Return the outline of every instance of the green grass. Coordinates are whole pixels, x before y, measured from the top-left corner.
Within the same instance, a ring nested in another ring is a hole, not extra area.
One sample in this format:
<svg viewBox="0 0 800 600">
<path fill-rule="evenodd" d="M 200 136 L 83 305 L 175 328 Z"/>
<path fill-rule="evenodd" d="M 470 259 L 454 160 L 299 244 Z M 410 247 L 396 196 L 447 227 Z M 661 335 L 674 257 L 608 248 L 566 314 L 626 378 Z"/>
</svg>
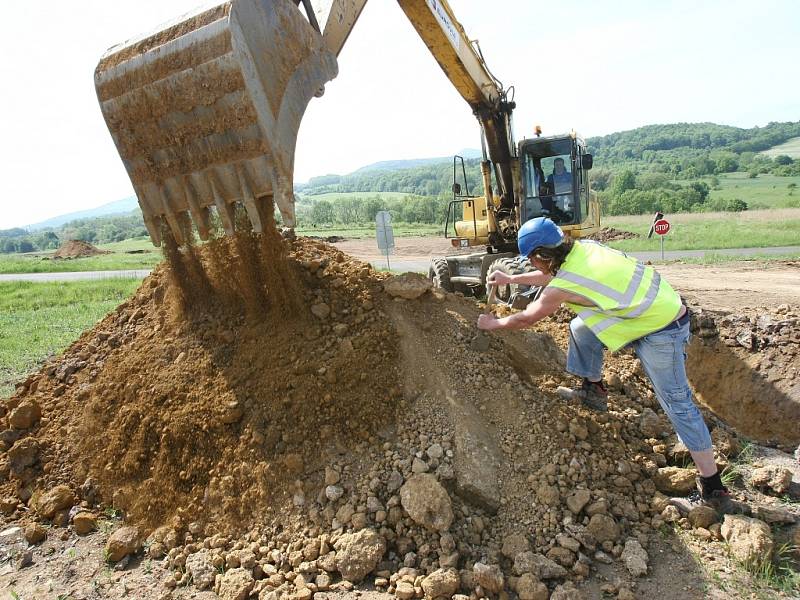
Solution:
<svg viewBox="0 0 800 600">
<path fill-rule="evenodd" d="M 338 236 L 350 239 L 374 238 L 376 234 L 376 230 L 374 225 L 362 225 L 364 226 L 299 227 L 295 230 L 297 234 L 303 236 L 316 236 L 321 237 Z M 443 225 L 415 224 L 398 224 L 392 223 L 394 237 L 411 237 L 443 235 Z"/>
<path fill-rule="evenodd" d="M 132 294 L 141 282 L 132 278 L 94 281 L 33 283 L 29 282 L 12 282 L 0 283 L 0 397 L 6 397 L 13 389 L 13 384 L 40 365 L 50 355 L 62 351 L 86 329 L 90 327 Z"/>
<path fill-rule="evenodd" d="M 723 264 L 733 262 L 756 262 L 761 263 L 769 261 L 783 261 L 796 260 L 800 259 L 800 252 L 793 254 L 765 254 L 741 255 L 724 254 L 715 252 L 708 252 L 704 256 L 695 258 L 685 258 L 664 262 L 670 264 L 674 263 L 689 264 L 708 265 Z"/>
<path fill-rule="evenodd" d="M 800 137 L 796 137 L 762 152 L 762 154 L 772 157 L 779 155 L 787 155 L 793 158 L 800 158 Z"/>
<path fill-rule="evenodd" d="M 780 210 L 746 211 L 739 213 L 686 213 L 666 215 L 672 226 L 665 238 L 665 250 L 672 250 L 776 247 L 800 245 L 800 209 L 780 209 Z M 640 238 L 610 242 L 612 247 L 625 251 L 656 251 L 660 249 L 658 236 L 646 239 L 652 219 L 650 215 L 634 216 L 605 217 L 600 220 L 604 227 L 612 227 L 637 233 Z"/>
<path fill-rule="evenodd" d="M 747 173 L 732 173 L 718 176 L 720 189 L 711 189 L 709 200 L 720 198 L 729 200 L 737 198 L 746 202 L 750 210 L 769 208 L 800 208 L 800 190 L 795 189 L 792 193 L 788 186 L 793 183 L 800 187 L 800 176 L 788 177 L 783 177 L 767 174 L 762 174 L 753 179 L 749 178 Z"/>
<path fill-rule="evenodd" d="M 374 192 L 336 192 L 313 195 L 307 195 L 300 192 L 299 197 L 301 202 L 308 201 L 317 201 L 321 200 L 334 201 L 338 199 L 351 198 L 360 198 L 358 199 L 378 197 L 382 199 L 401 199 L 407 197 L 420 197 L 418 195 L 402 192 Z"/>
<path fill-rule="evenodd" d="M 97 247 L 112 253 L 83 258 L 64 260 L 51 260 L 52 252 L 44 253 L 12 254 L 0 255 L 0 273 L 10 274 L 17 273 L 59 272 L 82 271 L 125 270 L 150 269 L 163 259 L 160 249 L 153 246 L 148 238 L 138 238 L 119 242 L 100 245 Z M 138 253 L 129 253 L 133 251 Z"/>
</svg>

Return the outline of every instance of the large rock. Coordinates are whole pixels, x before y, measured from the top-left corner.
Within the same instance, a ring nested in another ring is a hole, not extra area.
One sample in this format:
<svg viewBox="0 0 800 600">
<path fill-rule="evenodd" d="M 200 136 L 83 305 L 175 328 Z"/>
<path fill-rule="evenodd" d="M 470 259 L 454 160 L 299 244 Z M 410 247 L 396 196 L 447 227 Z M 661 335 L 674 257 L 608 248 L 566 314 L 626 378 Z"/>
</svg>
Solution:
<svg viewBox="0 0 800 600">
<path fill-rule="evenodd" d="M 622 560 L 629 572 L 635 577 L 640 577 L 647 574 L 648 562 L 648 554 L 641 545 L 638 540 L 631 538 L 626 541 L 621 557 Z"/>
<path fill-rule="evenodd" d="M 610 516 L 605 514 L 596 514 L 592 516 L 587 528 L 588 533 L 592 535 L 594 539 L 601 543 L 607 541 L 616 541 L 620 534 L 620 530 L 618 525 L 614 519 Z"/>
<path fill-rule="evenodd" d="M 42 525 L 38 523 L 31 523 L 25 527 L 24 534 L 26 540 L 29 544 L 33 545 L 45 540 L 47 536 L 47 529 Z"/>
<path fill-rule="evenodd" d="M 696 474 L 694 470 L 675 467 L 667 467 L 659 468 L 653 479 L 658 490 L 668 495 L 685 495 L 696 489 Z"/>
<path fill-rule="evenodd" d="M 243 568 L 235 568 L 229 570 L 222 576 L 218 593 L 217 594 L 221 600 L 246 600 L 255 585 L 255 582 L 250 572 Z"/>
<path fill-rule="evenodd" d="M 420 297 L 432 287 L 432 282 L 422 275 L 415 273 L 407 273 L 389 278 L 383 285 L 385 293 L 392 296 L 407 299 L 415 299 Z"/>
<path fill-rule="evenodd" d="M 753 486 L 765 490 L 771 490 L 777 494 L 784 494 L 789 490 L 792 480 L 792 472 L 786 468 L 772 467 L 762 467 L 756 469 L 752 472 L 750 481 Z"/>
<path fill-rule="evenodd" d="M 504 587 L 505 582 L 503 573 L 498 565 L 489 565 L 479 562 L 475 562 L 473 569 L 473 574 L 475 582 L 479 584 L 485 591 L 493 595 L 498 594 Z"/>
<path fill-rule="evenodd" d="M 97 528 L 97 517 L 92 512 L 86 511 L 76 513 L 73 519 L 73 528 L 77 535 L 86 535 Z"/>
<path fill-rule="evenodd" d="M 36 512 L 46 519 L 51 519 L 60 511 L 71 508 L 76 502 L 76 497 L 72 490 L 66 485 L 58 485 L 39 496 L 36 502 Z"/>
<path fill-rule="evenodd" d="M 387 549 L 385 539 L 372 529 L 363 529 L 355 533 L 342 535 L 333 546 L 336 550 L 336 567 L 346 580 L 355 583 L 362 581 L 369 573 L 373 571 Z"/>
<path fill-rule="evenodd" d="M 447 492 L 433 474 L 413 474 L 400 489 L 401 504 L 413 521 L 429 530 L 436 531 L 446 531 L 450 526 L 453 520 L 452 502 Z"/>
<path fill-rule="evenodd" d="M 38 442 L 34 439 L 30 437 L 18 440 L 8 452 L 9 466 L 12 471 L 16 473 L 20 473 L 26 468 L 35 464 L 39 459 L 40 448 Z"/>
<path fill-rule="evenodd" d="M 725 515 L 721 530 L 722 537 L 728 542 L 731 553 L 739 561 L 750 564 L 761 564 L 771 559 L 774 545 L 769 526 L 762 521 L 741 515 Z"/>
<path fill-rule="evenodd" d="M 505 537 L 501 551 L 502 554 L 508 558 L 512 559 L 521 553 L 528 551 L 530 548 L 530 544 L 527 538 L 524 534 L 514 534 Z"/>
<path fill-rule="evenodd" d="M 517 586 L 517 590 L 520 600 L 548 600 L 549 594 L 548 587 L 534 575 L 530 573 L 525 573 L 518 579 Z"/>
<path fill-rule="evenodd" d="M 108 540 L 105 548 L 107 560 L 111 562 L 117 562 L 123 559 L 126 555 L 135 554 L 141 547 L 141 539 L 139 530 L 135 527 L 127 526 L 123 526 L 112 533 Z"/>
<path fill-rule="evenodd" d="M 38 422 L 42 414 L 41 407 L 35 401 L 29 400 L 25 400 L 9 413 L 8 419 L 10 426 L 16 429 L 22 430 L 30 428 Z"/>
<path fill-rule="evenodd" d="M 520 554 L 515 557 L 513 568 L 514 573 L 518 575 L 522 575 L 526 573 L 531 573 L 539 579 L 549 579 L 562 578 L 567 575 L 566 569 L 543 555 L 534 553 L 529 551 Z"/>
<path fill-rule="evenodd" d="M 708 529 L 710 525 L 714 523 L 718 520 L 718 516 L 715 510 L 708 506 L 696 506 L 690 510 L 687 516 L 688 519 L 693 528 L 701 528 Z"/>
<path fill-rule="evenodd" d="M 564 583 L 566 584 L 556 586 L 549 600 L 584 600 L 588 597 L 583 592 L 575 588 L 571 582 Z"/>
<path fill-rule="evenodd" d="M 217 570 L 213 563 L 213 557 L 210 549 L 201 549 L 200 551 L 190 555 L 187 557 L 185 565 L 186 570 L 190 575 L 195 586 L 201 590 L 211 588 L 214 584 L 217 574 Z"/>
<path fill-rule="evenodd" d="M 567 506 L 572 513 L 578 515 L 589 502 L 591 498 L 591 491 L 584 489 L 576 489 L 566 499 Z"/>
<path fill-rule="evenodd" d="M 433 600 L 437 598 L 450 598 L 457 592 L 460 584 L 460 580 L 458 572 L 454 569 L 438 569 L 423 579 L 422 586 L 425 596 L 429 600 Z"/>
<path fill-rule="evenodd" d="M 641 415 L 639 422 L 640 429 L 645 437 L 650 438 L 658 438 L 662 437 L 667 429 L 659 415 L 649 408 L 644 408 Z"/>
<path fill-rule="evenodd" d="M 797 522 L 797 517 L 788 509 L 776 506 L 757 505 L 752 510 L 752 516 L 769 524 L 777 523 L 780 524 L 791 524 Z"/>
</svg>

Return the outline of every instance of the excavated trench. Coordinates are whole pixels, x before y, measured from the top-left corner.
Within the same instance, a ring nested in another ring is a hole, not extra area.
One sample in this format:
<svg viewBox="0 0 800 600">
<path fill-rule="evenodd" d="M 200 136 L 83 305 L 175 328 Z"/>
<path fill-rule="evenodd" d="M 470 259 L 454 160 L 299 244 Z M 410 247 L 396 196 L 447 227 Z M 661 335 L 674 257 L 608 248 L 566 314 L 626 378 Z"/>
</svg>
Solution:
<svg viewBox="0 0 800 600">
<path fill-rule="evenodd" d="M 765 373 L 755 367 L 759 359 L 746 356 L 715 340 L 710 342 L 701 338 L 694 338 L 688 350 L 687 372 L 699 400 L 742 435 L 766 445 L 780 445 L 790 450 L 798 446 L 800 440 L 800 387 L 797 383 L 779 386 L 769 370 Z"/>
</svg>

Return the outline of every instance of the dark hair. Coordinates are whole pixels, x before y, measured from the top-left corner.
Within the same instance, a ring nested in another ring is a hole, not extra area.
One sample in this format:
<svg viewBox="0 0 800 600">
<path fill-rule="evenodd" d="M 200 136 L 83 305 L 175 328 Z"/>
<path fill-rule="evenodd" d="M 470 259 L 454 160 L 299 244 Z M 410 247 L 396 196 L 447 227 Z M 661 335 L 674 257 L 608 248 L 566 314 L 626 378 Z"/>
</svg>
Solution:
<svg viewBox="0 0 800 600">
<path fill-rule="evenodd" d="M 551 248 L 541 246 L 533 250 L 531 254 L 544 261 L 548 264 L 547 269 L 550 275 L 555 276 L 570 252 L 574 245 L 574 241 L 568 234 L 558 246 Z"/>
</svg>

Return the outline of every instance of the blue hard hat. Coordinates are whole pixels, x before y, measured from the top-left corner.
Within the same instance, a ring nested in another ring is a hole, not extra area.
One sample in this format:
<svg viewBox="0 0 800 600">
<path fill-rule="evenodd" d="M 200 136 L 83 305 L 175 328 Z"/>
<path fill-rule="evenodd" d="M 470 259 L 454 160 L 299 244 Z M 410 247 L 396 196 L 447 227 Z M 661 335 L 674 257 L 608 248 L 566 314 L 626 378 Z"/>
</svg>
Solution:
<svg viewBox="0 0 800 600">
<path fill-rule="evenodd" d="M 537 217 L 524 223 L 520 228 L 518 232 L 518 246 L 520 255 L 527 257 L 537 248 L 542 247 L 553 248 L 558 246 L 563 242 L 564 234 L 560 228 L 551 220 L 545 217 Z"/>
</svg>

